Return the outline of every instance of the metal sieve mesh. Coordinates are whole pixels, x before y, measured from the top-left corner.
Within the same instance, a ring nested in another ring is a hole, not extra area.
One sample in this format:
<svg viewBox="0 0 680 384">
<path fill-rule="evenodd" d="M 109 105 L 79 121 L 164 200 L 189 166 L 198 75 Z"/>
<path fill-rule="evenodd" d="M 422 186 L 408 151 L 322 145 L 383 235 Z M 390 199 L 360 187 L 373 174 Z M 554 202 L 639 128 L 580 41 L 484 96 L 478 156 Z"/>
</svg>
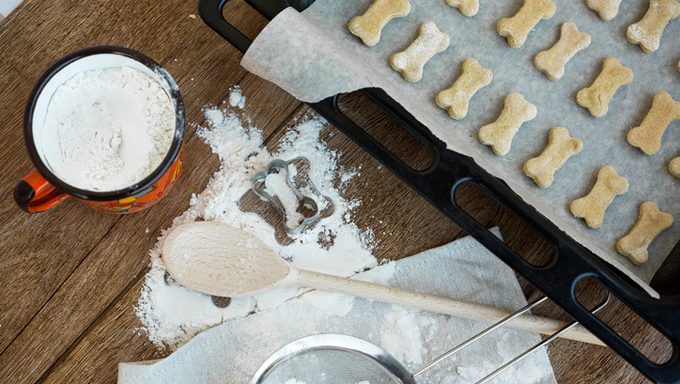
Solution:
<svg viewBox="0 0 680 384">
<path fill-rule="evenodd" d="M 277 351 L 264 362 L 255 374 L 249 384 L 417 384 L 415 378 L 439 363 L 470 345 L 538 305 L 546 301 L 548 297 L 543 297 L 519 310 L 443 354 L 429 364 L 412 374 L 394 358 L 378 346 L 354 337 L 336 334 L 322 334 L 305 337 L 289 344 Z M 578 324 L 575 320 L 479 380 L 477 384 L 488 383 L 505 370 L 551 342 Z M 611 297 L 610 293 L 606 299 L 590 312 L 596 313 L 607 305 Z"/>
<path fill-rule="evenodd" d="M 264 384 L 341 384 L 399 384 L 403 382 L 384 370 L 381 366 L 361 355 L 345 351 L 324 349 L 319 349 L 303 353 L 282 362 L 273 369 L 263 378 L 258 382 Z"/>
<path fill-rule="evenodd" d="M 365 341 L 346 335 L 323 334 L 311 336 L 295 341 L 277 352 L 269 358 L 251 380 L 251 384 L 415 384 L 414 379 L 403 366 L 379 347 Z"/>
</svg>

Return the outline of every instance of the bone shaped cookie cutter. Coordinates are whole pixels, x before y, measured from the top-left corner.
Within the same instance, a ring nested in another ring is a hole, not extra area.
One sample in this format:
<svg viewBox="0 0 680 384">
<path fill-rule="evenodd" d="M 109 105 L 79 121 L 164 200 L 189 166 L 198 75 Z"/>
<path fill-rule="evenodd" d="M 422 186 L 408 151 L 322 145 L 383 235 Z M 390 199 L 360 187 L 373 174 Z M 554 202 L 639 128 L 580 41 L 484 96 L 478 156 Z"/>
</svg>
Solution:
<svg viewBox="0 0 680 384">
<path fill-rule="evenodd" d="M 561 25 L 561 35 L 559 40 L 550 48 L 536 55 L 533 62 L 536 68 L 543 72 L 549 79 L 555 81 L 561 79 L 565 72 L 566 64 L 579 52 L 588 47 L 591 43 L 591 38 L 589 34 L 579 31 L 577 25 L 571 22 L 568 22 Z"/>
<path fill-rule="evenodd" d="M 315 200 L 302 194 L 295 185 L 289 173 L 289 164 L 286 160 L 276 159 L 269 163 L 265 171 L 256 174 L 251 178 L 253 192 L 267 202 L 271 203 L 282 217 L 284 222 L 284 228 L 289 235 L 297 234 L 310 227 L 320 219 L 320 214 L 318 206 Z M 287 188 L 287 191 L 282 191 L 282 196 L 272 194 L 267 184 L 267 178 L 272 175 L 282 175 L 285 179 L 285 185 L 281 186 Z M 307 216 L 297 213 L 296 208 L 300 205 L 311 211 L 311 215 Z M 294 208 L 286 208 L 284 200 L 295 199 L 298 205 Z"/>
<path fill-rule="evenodd" d="M 518 132 L 520 128 L 524 123 L 534 119 L 537 115 L 538 110 L 535 105 L 526 100 L 520 93 L 511 93 L 505 98 L 503 111 L 495 122 L 481 127 L 478 133 L 478 137 L 481 143 L 490 146 L 496 155 L 503 156 L 509 153 L 514 135 Z"/>
<path fill-rule="evenodd" d="M 403 51 L 391 55 L 390 60 L 391 67 L 396 71 L 401 73 L 404 79 L 410 82 L 417 82 L 423 77 L 423 68 L 428 61 L 437 54 L 446 50 L 450 44 L 450 40 L 448 35 L 440 31 L 432 21 L 427 21 L 420 25 L 418 37 Z"/>
<path fill-rule="evenodd" d="M 512 17 L 500 19 L 497 23 L 497 31 L 501 37 L 505 37 L 508 43 L 511 47 L 516 48 L 523 46 L 529 34 L 541 20 L 547 20 L 553 17 L 557 8 L 555 4 L 552 0 L 525 0 L 519 11 Z"/>
<path fill-rule="evenodd" d="M 550 130 L 548 144 L 539 156 L 528 160 L 524 163 L 523 170 L 525 174 L 531 178 L 541 188 L 547 188 L 553 183 L 555 174 L 566 162 L 569 158 L 582 150 L 583 144 L 581 140 L 577 138 L 571 137 L 567 129 L 562 127 L 557 127 Z"/>
<path fill-rule="evenodd" d="M 464 118 L 468 112 L 470 100 L 477 91 L 491 83 L 494 74 L 488 69 L 481 66 L 477 60 L 473 59 L 466 59 L 463 63 L 462 68 L 462 72 L 458 79 L 453 83 L 451 87 L 438 93 L 435 99 L 436 104 L 440 107 L 446 109 L 451 117 L 458 120 Z"/>
<path fill-rule="evenodd" d="M 676 0 L 649 0 L 649 9 L 643 18 L 639 21 L 629 26 L 627 30 L 626 37 L 630 43 L 639 45 L 643 51 L 648 53 L 656 51 L 659 48 L 662 35 L 668 23 L 672 20 L 680 16 L 680 3 Z"/>
<path fill-rule="evenodd" d="M 618 15 L 620 5 L 622 0 L 587 0 L 586 3 L 589 8 L 597 13 L 602 20 L 607 21 L 614 19 Z"/>
<path fill-rule="evenodd" d="M 664 230 L 671 226 L 673 222 L 673 216 L 669 213 L 661 211 L 655 202 L 645 201 L 640 205 L 638 217 L 636 222 L 628 233 L 617 241 L 616 246 L 617 251 L 622 255 L 628 258 L 634 264 L 639 265 L 648 260 L 648 248 L 652 241 Z"/>
<path fill-rule="evenodd" d="M 376 45 L 380 40 L 383 28 L 393 19 L 406 16 L 410 13 L 411 7 L 409 0 L 375 0 L 369 7 L 364 14 L 352 18 L 347 25 L 350 32 L 361 39 L 366 46 L 372 47 Z"/>
<path fill-rule="evenodd" d="M 446 0 L 446 3 L 450 6 L 458 9 L 463 16 L 471 17 L 477 14 L 479 10 L 479 0 Z"/>
<path fill-rule="evenodd" d="M 585 219 L 587 225 L 591 228 L 595 229 L 599 228 L 603 225 L 606 210 L 613 201 L 616 196 L 621 195 L 627 192 L 629 188 L 629 184 L 626 178 L 620 176 L 612 166 L 608 165 L 601 168 L 598 173 L 596 182 L 591 191 L 584 197 L 574 200 L 570 206 L 570 210 L 575 217 Z"/>
<path fill-rule="evenodd" d="M 653 99 L 652 107 L 643 121 L 640 126 L 631 129 L 627 135 L 627 140 L 629 144 L 642 150 L 645 154 L 650 155 L 657 153 L 661 146 L 661 141 L 664 133 L 670 124 L 675 121 L 680 119 L 680 102 L 676 102 L 668 92 L 663 91 L 656 94 Z"/>
<path fill-rule="evenodd" d="M 617 90 L 624 85 L 628 84 L 633 81 L 633 71 L 626 67 L 615 57 L 609 56 L 604 60 L 602 70 L 592 85 L 579 91 L 576 98 L 578 104 L 583 107 L 588 109 L 591 114 L 596 117 L 600 117 L 606 115 L 608 111 L 610 102 Z"/>
</svg>

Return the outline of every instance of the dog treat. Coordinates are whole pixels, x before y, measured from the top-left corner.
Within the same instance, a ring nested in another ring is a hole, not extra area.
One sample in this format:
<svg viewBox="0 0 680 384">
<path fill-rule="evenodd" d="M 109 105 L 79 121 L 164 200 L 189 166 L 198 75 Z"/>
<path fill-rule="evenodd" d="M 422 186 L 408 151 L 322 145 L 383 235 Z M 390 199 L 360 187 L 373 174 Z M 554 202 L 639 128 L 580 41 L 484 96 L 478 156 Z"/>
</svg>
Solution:
<svg viewBox="0 0 680 384">
<path fill-rule="evenodd" d="M 351 33 L 361 39 L 365 45 L 371 47 L 376 45 L 380 40 L 382 30 L 389 21 L 396 18 L 403 17 L 409 14 L 411 7 L 409 0 L 375 0 L 369 7 L 364 14 L 352 18 L 348 24 L 348 28 Z"/>
<path fill-rule="evenodd" d="M 612 166 L 606 165 L 599 170 L 596 183 L 590 192 L 584 197 L 574 200 L 570 206 L 570 210 L 575 217 L 585 219 L 587 225 L 591 228 L 596 229 L 602 227 L 604 220 L 605 212 L 616 196 L 621 195 L 627 192 L 629 188 L 629 184 L 626 178 L 620 176 Z"/>
<path fill-rule="evenodd" d="M 511 93 L 505 98 L 503 111 L 495 122 L 481 127 L 478 133 L 478 138 L 482 144 L 491 146 L 494 153 L 499 156 L 504 156 L 510 151 L 513 138 L 523 124 L 534 119 L 537 115 L 537 110 L 536 106 L 529 102 L 520 93 Z"/>
<path fill-rule="evenodd" d="M 627 140 L 630 145 L 638 148 L 648 155 L 653 155 L 659 151 L 663 134 L 671 123 L 680 119 L 680 102 L 676 102 L 668 92 L 664 91 L 656 94 L 654 97 L 651 109 L 646 116 L 640 126 L 631 129 L 627 135 Z"/>
<path fill-rule="evenodd" d="M 618 59 L 612 56 L 608 56 L 604 61 L 602 71 L 590 87 L 580 90 L 577 94 L 576 100 L 579 105 L 588 109 L 591 114 L 596 117 L 600 117 L 607 114 L 610 102 L 614 95 L 620 87 L 633 81 L 633 71 L 622 65 Z"/>
<path fill-rule="evenodd" d="M 668 170 L 671 175 L 675 177 L 680 179 L 680 157 L 676 157 L 669 162 L 668 166 Z"/>
<path fill-rule="evenodd" d="M 477 14 L 479 10 L 479 0 L 446 0 L 446 3 L 450 6 L 456 8 L 465 16 L 469 17 L 473 16 Z"/>
<path fill-rule="evenodd" d="M 591 39 L 590 35 L 584 32 L 580 32 L 575 24 L 570 21 L 561 25 L 561 34 L 560 38 L 553 47 L 537 54 L 533 61 L 535 67 L 541 71 L 551 80 L 555 81 L 560 79 L 564 74 L 566 65 L 577 53 L 586 48 L 591 44 Z"/>
<path fill-rule="evenodd" d="M 529 34 L 541 20 L 547 20 L 553 17 L 557 8 L 555 4 L 552 0 L 524 0 L 523 6 L 520 9 L 514 16 L 500 19 L 497 23 L 497 31 L 501 37 L 505 37 L 509 45 L 514 48 L 523 46 Z"/>
<path fill-rule="evenodd" d="M 640 206 L 638 218 L 636 222 L 628 233 L 617 241 L 616 246 L 617 251 L 622 255 L 628 258 L 633 263 L 637 265 L 643 264 L 648 258 L 648 247 L 655 238 L 664 230 L 672 225 L 673 221 L 673 216 L 669 213 L 661 211 L 655 203 L 650 201 L 645 201 Z"/>
<path fill-rule="evenodd" d="M 541 188 L 548 188 L 553 182 L 555 173 L 564 165 L 569 158 L 582 150 L 583 144 L 581 140 L 570 136 L 567 128 L 557 127 L 550 130 L 548 144 L 539 156 L 528 160 L 524 163 L 523 170 L 526 175 L 531 178 Z"/>
<path fill-rule="evenodd" d="M 680 3 L 676 0 L 649 0 L 649 9 L 643 18 L 639 21 L 629 26 L 626 35 L 629 42 L 640 46 L 642 50 L 648 53 L 656 51 L 659 47 L 661 38 L 665 28 L 670 21 L 680 16 Z"/>
<path fill-rule="evenodd" d="M 450 43 L 449 36 L 439 30 L 434 22 L 428 21 L 422 24 L 419 29 L 419 35 L 404 51 L 393 54 L 390 58 L 390 65 L 396 71 L 401 73 L 404 79 L 410 82 L 417 82 L 422 78 L 424 65 L 435 55 L 447 49 Z"/>
<path fill-rule="evenodd" d="M 473 59 L 466 59 L 463 63 L 462 68 L 462 72 L 458 79 L 453 83 L 451 87 L 438 93 L 434 100 L 439 107 L 446 109 L 451 117 L 458 120 L 464 118 L 467 114 L 470 100 L 477 91 L 491 83 L 493 76 L 492 71 L 481 66 L 477 60 Z"/>
<path fill-rule="evenodd" d="M 616 17 L 619 11 L 619 7 L 622 0 L 586 0 L 586 3 L 589 8 L 597 13 L 602 20 L 607 21 L 611 20 Z"/>
</svg>

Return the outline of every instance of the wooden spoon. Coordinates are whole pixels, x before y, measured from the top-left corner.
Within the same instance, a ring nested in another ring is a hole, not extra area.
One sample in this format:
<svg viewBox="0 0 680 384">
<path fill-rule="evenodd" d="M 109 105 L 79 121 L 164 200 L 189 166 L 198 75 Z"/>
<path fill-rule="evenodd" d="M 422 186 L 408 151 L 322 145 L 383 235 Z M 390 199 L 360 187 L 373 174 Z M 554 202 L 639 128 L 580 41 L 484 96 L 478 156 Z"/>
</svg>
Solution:
<svg viewBox="0 0 680 384">
<path fill-rule="evenodd" d="M 206 294 L 224 297 L 250 296 L 277 287 L 303 286 L 333 292 L 338 292 L 373 300 L 474 320 L 495 323 L 510 315 L 510 311 L 480 304 L 467 303 L 445 298 L 417 293 L 392 287 L 293 268 L 275 252 L 260 240 L 241 230 L 221 223 L 201 221 L 179 226 L 170 232 L 162 244 L 162 256 L 167 270 L 176 281 L 187 288 Z M 512 328 L 549 335 L 566 326 L 566 322 L 533 315 L 523 315 L 507 324 Z M 565 338 L 598 345 L 605 345 L 582 326 L 576 326 L 561 336 Z"/>
</svg>

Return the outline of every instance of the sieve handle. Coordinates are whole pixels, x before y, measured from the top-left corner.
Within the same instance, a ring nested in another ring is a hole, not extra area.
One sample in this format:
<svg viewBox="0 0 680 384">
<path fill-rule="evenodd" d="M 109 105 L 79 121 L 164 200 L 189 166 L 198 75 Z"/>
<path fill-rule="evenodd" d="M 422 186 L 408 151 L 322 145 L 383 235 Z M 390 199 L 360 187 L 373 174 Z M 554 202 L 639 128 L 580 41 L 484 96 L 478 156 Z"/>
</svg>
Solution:
<svg viewBox="0 0 680 384">
<path fill-rule="evenodd" d="M 486 305 L 464 302 L 437 296 L 423 294 L 388 286 L 304 270 L 297 270 L 297 282 L 303 286 L 325 291 L 343 293 L 367 299 L 394 304 L 421 310 L 489 323 L 495 323 L 509 316 L 512 312 L 502 309 Z M 552 335 L 568 325 L 568 323 L 550 318 L 532 315 L 523 315 L 508 323 L 508 327 L 520 330 L 548 335 Z M 604 346 L 605 344 L 583 327 L 579 325 L 562 334 L 560 337 L 586 343 Z"/>
</svg>

